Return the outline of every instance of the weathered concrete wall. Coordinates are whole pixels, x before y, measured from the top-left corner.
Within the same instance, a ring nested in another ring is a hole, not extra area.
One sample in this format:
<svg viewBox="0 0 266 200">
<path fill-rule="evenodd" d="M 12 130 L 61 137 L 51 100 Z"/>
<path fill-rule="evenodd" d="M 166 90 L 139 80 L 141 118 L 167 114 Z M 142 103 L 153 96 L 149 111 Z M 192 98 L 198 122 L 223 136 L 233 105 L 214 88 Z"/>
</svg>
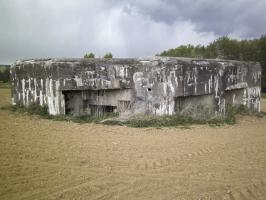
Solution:
<svg viewBox="0 0 266 200">
<path fill-rule="evenodd" d="M 32 103 L 36 103 L 42 106 L 47 105 L 50 114 L 54 115 L 59 114 L 65 114 L 69 105 L 73 107 L 73 112 L 77 115 L 90 114 L 89 107 L 101 105 L 108 109 L 108 106 L 117 107 L 116 111 L 121 112 L 127 110 L 134 114 L 139 114 L 171 115 L 178 112 L 176 99 L 179 97 L 186 97 L 186 101 L 193 102 L 196 97 L 210 110 L 215 114 L 224 113 L 227 104 L 242 104 L 255 111 L 260 111 L 260 82 L 261 72 L 260 65 L 256 63 L 250 62 L 226 61 L 222 60 L 202 60 L 183 58 L 158 58 L 152 59 L 54 59 L 32 60 L 17 61 L 11 68 L 12 86 L 12 100 L 13 104 L 19 104 L 28 105 Z M 192 111 L 194 103 L 184 103 L 186 112 L 190 106 Z M 78 95 L 69 101 L 67 96 L 73 96 Z M 238 93 L 240 89 L 243 93 Z"/>
<path fill-rule="evenodd" d="M 206 95 L 186 96 L 177 97 L 175 100 L 175 109 L 176 113 L 180 113 L 182 115 L 188 115 L 194 118 L 199 119 L 203 119 L 203 118 L 207 119 L 212 118 L 215 114 L 215 108 L 214 99 L 212 94 L 208 94 Z"/>
</svg>

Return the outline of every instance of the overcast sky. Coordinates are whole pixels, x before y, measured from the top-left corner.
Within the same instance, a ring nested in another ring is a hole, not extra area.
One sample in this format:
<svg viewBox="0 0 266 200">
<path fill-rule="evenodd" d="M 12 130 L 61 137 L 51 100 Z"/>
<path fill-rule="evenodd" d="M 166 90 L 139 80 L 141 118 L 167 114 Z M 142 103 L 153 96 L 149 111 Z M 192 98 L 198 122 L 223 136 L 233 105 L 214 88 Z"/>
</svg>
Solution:
<svg viewBox="0 0 266 200">
<path fill-rule="evenodd" d="M 152 56 L 164 50 L 183 44 L 207 44 L 218 37 L 226 35 L 234 38 L 247 39 L 259 37 L 266 32 L 266 0 L 151 0 L 0 0 L 0 63 L 6 64 L 14 62 L 16 59 L 29 58 L 58 57 L 82 57 L 85 52 L 94 52 L 97 57 L 102 56 L 107 52 L 112 52 L 115 57 L 141 57 Z"/>
</svg>

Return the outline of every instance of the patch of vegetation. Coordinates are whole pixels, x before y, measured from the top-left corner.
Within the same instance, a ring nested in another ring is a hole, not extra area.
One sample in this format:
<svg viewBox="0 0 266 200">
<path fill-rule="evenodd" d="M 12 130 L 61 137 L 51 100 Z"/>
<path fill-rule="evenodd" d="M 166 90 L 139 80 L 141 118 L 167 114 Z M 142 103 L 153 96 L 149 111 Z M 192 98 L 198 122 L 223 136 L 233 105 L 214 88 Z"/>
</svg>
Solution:
<svg viewBox="0 0 266 200">
<path fill-rule="evenodd" d="M 219 126 L 225 124 L 227 124 L 232 125 L 236 123 L 236 115 L 254 115 L 258 117 L 263 117 L 266 113 L 260 112 L 262 113 L 255 113 L 250 111 L 244 106 L 232 107 L 234 106 L 228 106 L 227 109 L 225 116 L 220 116 L 213 118 L 202 117 L 202 118 L 197 117 L 197 118 L 192 117 L 189 115 L 183 115 L 161 116 L 149 116 L 147 115 L 139 116 L 129 119 L 128 121 L 122 122 L 118 120 L 108 120 L 103 122 L 102 124 L 111 125 L 125 125 L 129 127 L 141 128 L 150 127 L 160 128 L 163 127 L 178 127 L 187 129 L 190 126 L 194 124 L 207 124 L 211 126 Z"/>
<path fill-rule="evenodd" d="M 50 115 L 48 111 L 48 107 L 46 106 L 42 106 L 35 104 L 30 104 L 29 106 L 15 105 L 0 107 L 0 109 L 5 110 L 10 110 L 10 111 L 19 113 L 33 115 L 37 115 L 44 119 L 50 119 L 58 121 L 71 121 L 77 123 L 90 123 L 95 122 L 93 123 L 98 123 L 103 120 L 106 119 L 110 118 L 115 117 L 118 115 L 116 114 L 112 114 L 104 115 L 100 117 L 86 116 L 82 116 L 78 117 L 63 115 Z"/>
<path fill-rule="evenodd" d="M 261 93 L 261 97 L 264 98 L 266 98 L 266 93 Z"/>
<path fill-rule="evenodd" d="M 108 58 L 109 59 L 113 58 L 113 57 L 112 53 L 108 53 L 104 55 L 104 58 Z"/>
<path fill-rule="evenodd" d="M 256 116 L 259 118 L 264 118 L 262 117 L 266 116 L 266 112 L 261 111 L 261 112 L 256 113 Z"/>
<path fill-rule="evenodd" d="M 266 116 L 266 112 L 260 111 L 262 112 L 254 112 L 250 110 L 243 105 L 236 107 L 228 107 L 227 110 L 227 115 L 226 119 L 230 119 L 232 120 L 228 120 L 232 122 L 235 121 L 235 116 L 238 115 L 244 115 L 255 116 L 259 118 L 261 118 L 265 116 Z M 229 125 L 230 123 L 230 122 L 228 123 Z"/>
<path fill-rule="evenodd" d="M 100 123 L 106 125 L 110 125 L 115 126 L 113 125 L 119 126 L 126 125 L 126 123 L 122 121 L 115 119 L 110 119 L 106 120 L 103 120 L 105 121 L 101 120 Z"/>
<path fill-rule="evenodd" d="M 0 82 L 0 88 L 10 88 L 11 86 L 9 82 L 5 82 L 5 83 L 1 81 Z"/>
<path fill-rule="evenodd" d="M 242 110 L 242 108 L 238 107 L 229 106 L 226 108 L 226 112 L 225 116 L 224 121 L 226 124 L 235 124 L 236 122 L 236 120 L 235 115 L 237 114 L 241 114 Z M 244 110 L 243 111 L 244 113 Z"/>
<path fill-rule="evenodd" d="M 43 106 L 43 107 L 36 104 L 32 104 L 28 106 L 27 107 L 22 105 L 18 105 L 2 107 L 1 109 L 8 110 L 12 110 L 10 111 L 21 113 L 27 113 L 33 115 L 38 115 L 43 117 L 44 118 L 50 118 L 50 116 L 48 112 L 48 108 L 47 106 Z"/>
<path fill-rule="evenodd" d="M 125 125 L 129 127 L 141 128 L 150 127 L 160 128 L 163 127 L 178 127 L 186 129 L 188 129 L 190 125 L 195 124 L 209 124 L 215 126 L 225 123 L 229 123 L 233 124 L 235 121 L 232 120 L 235 118 L 228 118 L 227 122 L 224 119 L 220 118 L 211 119 L 207 120 L 202 119 L 196 119 L 188 116 L 182 115 L 162 116 L 154 116 L 144 115 L 142 116 L 137 116 L 126 121 L 121 121 L 114 119 L 104 121 L 102 124 L 111 125 Z"/>
<path fill-rule="evenodd" d="M 192 117 L 181 115 L 175 115 L 171 116 L 145 116 L 131 119 L 124 123 L 128 126 L 131 127 L 168 127 L 175 126 L 188 127 L 189 125 L 196 124 L 218 124 L 223 122 L 219 119 L 204 120 L 194 119 Z"/>
<path fill-rule="evenodd" d="M 147 116 L 149 115 L 136 116 L 126 121 L 122 121 L 116 118 L 118 114 L 110 114 L 99 117 L 85 116 L 77 117 L 62 115 L 54 115 L 56 116 L 49 115 L 48 108 L 47 106 L 42 107 L 36 104 L 32 104 L 26 107 L 20 105 L 4 107 L 1 107 L 2 110 L 9 110 L 20 113 L 33 115 L 37 115 L 45 119 L 50 119 L 58 121 L 71 121 L 77 123 L 99 123 L 107 125 L 125 125 L 125 126 L 138 128 L 151 127 L 159 128 L 164 127 L 178 127 L 186 129 L 195 124 L 207 124 L 211 126 L 219 126 L 225 124 L 232 125 L 236 123 L 235 115 L 254 115 L 260 118 L 266 116 L 266 112 L 255 113 L 250 111 L 244 106 L 232 107 L 234 106 L 228 106 L 225 116 L 219 116 L 215 118 L 207 119 L 203 118 L 194 118 L 187 115 L 158 116 Z"/>
</svg>

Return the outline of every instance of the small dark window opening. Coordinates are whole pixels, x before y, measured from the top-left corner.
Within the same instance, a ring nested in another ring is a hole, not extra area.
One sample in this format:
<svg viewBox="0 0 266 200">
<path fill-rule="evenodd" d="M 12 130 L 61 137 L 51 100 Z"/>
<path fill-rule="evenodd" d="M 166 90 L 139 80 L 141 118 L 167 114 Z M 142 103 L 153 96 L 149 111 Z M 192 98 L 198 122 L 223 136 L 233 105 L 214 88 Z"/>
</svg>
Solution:
<svg viewBox="0 0 266 200">
<path fill-rule="evenodd" d="M 148 91 L 151 91 L 151 88 L 148 88 Z"/>
<path fill-rule="evenodd" d="M 116 106 L 102 105 L 89 105 L 89 106 L 91 110 L 91 115 L 97 117 L 99 117 L 107 115 L 111 113 L 114 113 L 117 108 Z"/>
<path fill-rule="evenodd" d="M 104 106 L 103 108 L 106 113 L 113 113 L 116 108 L 117 107 L 111 106 Z"/>
<path fill-rule="evenodd" d="M 97 96 L 104 96 L 104 90 L 98 90 L 97 92 Z"/>
</svg>

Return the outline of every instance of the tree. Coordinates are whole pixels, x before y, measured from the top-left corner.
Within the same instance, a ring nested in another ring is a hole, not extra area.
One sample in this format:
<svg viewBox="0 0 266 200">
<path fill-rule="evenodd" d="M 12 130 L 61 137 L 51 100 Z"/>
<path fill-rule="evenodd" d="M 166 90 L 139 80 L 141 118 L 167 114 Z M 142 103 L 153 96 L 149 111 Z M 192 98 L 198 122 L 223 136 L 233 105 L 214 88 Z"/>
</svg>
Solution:
<svg viewBox="0 0 266 200">
<path fill-rule="evenodd" d="M 265 92 L 266 92 L 266 35 L 260 38 L 259 49 L 260 47 L 259 62 L 261 63 L 262 73 L 262 91 Z"/>
<path fill-rule="evenodd" d="M 84 58 L 95 58 L 95 55 L 92 53 L 86 53 L 84 56 Z"/>
<path fill-rule="evenodd" d="M 113 57 L 112 53 L 106 53 L 104 56 L 104 58 L 109 58 L 107 59 L 113 58 Z"/>
<path fill-rule="evenodd" d="M 1 71 L 0 69 L 0 81 L 5 82 L 3 83 L 10 82 L 10 76 L 9 67 L 6 67 L 5 69 Z"/>
</svg>

